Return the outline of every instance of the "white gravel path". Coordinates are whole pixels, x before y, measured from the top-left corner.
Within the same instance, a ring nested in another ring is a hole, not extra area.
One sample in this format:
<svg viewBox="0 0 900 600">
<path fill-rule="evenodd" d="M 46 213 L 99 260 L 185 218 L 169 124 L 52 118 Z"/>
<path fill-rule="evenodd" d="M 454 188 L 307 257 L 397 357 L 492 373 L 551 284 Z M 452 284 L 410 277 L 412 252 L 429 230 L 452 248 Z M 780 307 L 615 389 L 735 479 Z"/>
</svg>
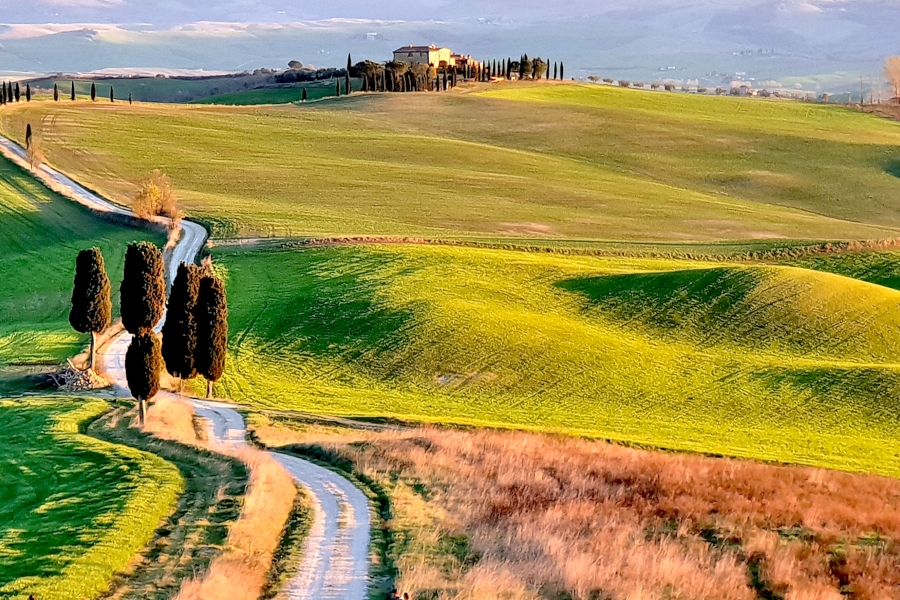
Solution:
<svg viewBox="0 0 900 600">
<path fill-rule="evenodd" d="M 366 600 L 368 584 L 368 550 L 370 539 L 370 518 L 368 502 L 364 494 L 346 479 L 329 470 L 293 456 L 271 452 L 272 456 L 281 463 L 297 483 L 307 491 L 313 511 L 313 522 L 304 546 L 302 565 L 297 575 L 287 584 L 286 593 L 289 600 Z M 232 446 L 246 445 L 246 431 L 243 417 L 230 404 L 191 399 L 195 412 L 207 420 L 211 437 L 220 443 Z M 39 177 L 71 199 L 97 212 L 134 216 L 131 211 L 98 196 L 51 167 L 45 165 L 40 168 Z M 168 273 L 170 282 L 174 280 L 179 264 L 193 261 L 207 239 L 206 230 L 198 224 L 183 219 L 181 223 L 182 233 L 169 258 Z M 125 333 L 106 346 L 100 355 L 119 397 L 130 397 L 124 368 L 125 354 L 132 336 Z M 0 153 L 24 167 L 27 163 L 26 153 L 18 144 L 0 135 Z"/>
</svg>

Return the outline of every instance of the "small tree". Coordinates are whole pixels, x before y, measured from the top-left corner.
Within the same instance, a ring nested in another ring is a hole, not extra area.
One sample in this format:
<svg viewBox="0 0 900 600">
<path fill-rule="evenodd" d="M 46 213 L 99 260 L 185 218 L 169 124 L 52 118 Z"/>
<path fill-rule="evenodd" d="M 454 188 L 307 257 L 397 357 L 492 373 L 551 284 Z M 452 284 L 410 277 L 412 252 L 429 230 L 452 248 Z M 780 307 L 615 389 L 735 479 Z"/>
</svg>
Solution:
<svg viewBox="0 0 900 600">
<path fill-rule="evenodd" d="M 892 56 L 887 58 L 885 66 L 885 74 L 892 85 L 894 89 L 894 98 L 900 98 L 900 56 Z"/>
<path fill-rule="evenodd" d="M 30 84 L 26 84 L 26 88 L 25 93 L 26 102 L 30 102 L 32 97 L 31 89 L 30 88 Z"/>
<path fill-rule="evenodd" d="M 133 96 L 131 92 L 129 92 L 128 101 L 130 106 L 131 105 L 133 104 Z"/>
<path fill-rule="evenodd" d="M 307 89 L 308 88 L 304 87 L 302 89 L 301 100 L 305 102 L 306 101 L 308 100 L 308 94 Z"/>
<path fill-rule="evenodd" d="M 161 320 L 165 308 L 166 294 L 165 272 L 162 253 L 157 246 L 149 242 L 134 242 L 127 247 L 124 268 L 124 276 L 120 290 L 120 307 L 123 325 L 132 335 L 151 330 Z"/>
<path fill-rule="evenodd" d="M 25 141 L 26 145 L 26 150 L 30 148 L 32 140 L 32 128 L 30 122 L 26 127 Z"/>
<path fill-rule="evenodd" d="M 160 381 L 160 374 L 163 364 L 160 343 L 156 335 L 147 329 L 134 336 L 126 353 L 125 364 L 127 382 L 132 395 L 138 402 L 139 420 L 142 427 L 146 420 L 147 404 L 159 391 Z"/>
<path fill-rule="evenodd" d="M 180 218 L 174 187 L 167 175 L 158 170 L 154 170 L 151 174 L 137 184 L 138 190 L 133 203 L 133 209 L 138 218 L 147 219 L 158 215 L 176 219 Z"/>
<path fill-rule="evenodd" d="M 53 97 L 55 102 L 59 102 L 59 93 L 58 84 L 54 82 L 54 86 Z"/>
<path fill-rule="evenodd" d="M 195 314 L 202 275 L 199 267 L 182 263 L 179 267 L 169 298 L 166 319 L 162 329 L 162 353 L 167 371 L 173 376 L 182 380 L 194 378 L 197 374 L 195 359 L 197 344 L 197 327 Z"/>
<path fill-rule="evenodd" d="M 71 86 L 71 100 L 74 101 L 76 100 L 76 94 L 75 85 L 74 81 L 72 81 Z"/>
<path fill-rule="evenodd" d="M 100 248 L 81 250 L 77 256 L 69 322 L 76 331 L 83 334 L 90 333 L 91 337 L 89 360 L 89 368 L 93 369 L 95 365 L 96 335 L 103 332 L 110 326 L 112 310 L 110 282 L 105 269 L 104 260 Z"/>
<path fill-rule="evenodd" d="M 91 87 L 90 96 L 92 101 L 96 101 L 96 84 L 92 82 Z"/>
<path fill-rule="evenodd" d="M 224 373 L 228 333 L 228 309 L 224 282 L 214 275 L 210 274 L 201 279 L 196 311 L 197 333 L 197 344 L 196 365 L 197 371 L 207 379 L 207 397 L 212 399 L 214 383 L 219 380 Z"/>
</svg>

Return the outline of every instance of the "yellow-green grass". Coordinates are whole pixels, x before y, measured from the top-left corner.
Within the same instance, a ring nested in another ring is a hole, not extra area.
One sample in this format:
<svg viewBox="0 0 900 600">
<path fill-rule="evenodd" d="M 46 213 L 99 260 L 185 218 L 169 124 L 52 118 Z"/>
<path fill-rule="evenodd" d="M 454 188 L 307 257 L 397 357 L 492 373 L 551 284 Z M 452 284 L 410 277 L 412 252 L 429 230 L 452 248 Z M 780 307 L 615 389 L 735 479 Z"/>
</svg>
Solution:
<svg viewBox="0 0 900 600">
<path fill-rule="evenodd" d="M 240 107 L 32 102 L 0 110 L 2 131 L 21 141 L 27 122 L 35 126 L 49 161 L 112 198 L 128 203 L 135 182 L 154 167 L 171 175 L 189 214 L 209 223 L 215 237 L 380 235 L 455 238 L 476 237 L 648 241 L 699 241 L 759 239 L 850 239 L 896 237 L 900 219 L 897 207 L 900 125 L 836 107 L 547 85 L 474 93 L 365 95 L 341 101 L 278 107 Z"/>
<path fill-rule="evenodd" d="M 63 600 L 96 598 L 106 590 L 114 574 L 124 568 L 152 537 L 154 531 L 172 508 L 184 485 L 177 468 L 156 456 L 121 445 L 107 443 L 79 433 L 81 425 L 108 409 L 107 402 L 87 399 L 42 398 L 25 401 L 0 401 L 0 425 L 5 434 L 0 439 L 0 473 L 3 483 L 0 500 L 0 597 L 26 599 L 31 593 L 42 600 Z"/>
<path fill-rule="evenodd" d="M 97 246 L 103 251 L 114 289 L 113 298 L 116 305 L 125 248 L 128 242 L 137 239 L 161 240 L 160 236 L 101 220 L 76 204 L 49 191 L 28 174 L 4 159 L 0 159 L 0 253 L 4 257 L 0 263 L 0 393 L 21 388 L 20 382 L 9 378 L 23 371 L 19 368 L 58 364 L 78 352 L 87 339 L 69 327 L 68 320 L 76 254 L 82 249 Z"/>
<path fill-rule="evenodd" d="M 228 369 L 217 393 L 260 407 L 556 431 L 669 448 L 800 463 L 900 476 L 897 411 L 900 388 L 900 292 L 843 276 L 792 267 L 707 264 L 689 261 L 568 257 L 507 251 L 425 246 L 358 246 L 276 251 L 218 249 L 215 258 L 228 275 L 232 334 Z"/>
</svg>

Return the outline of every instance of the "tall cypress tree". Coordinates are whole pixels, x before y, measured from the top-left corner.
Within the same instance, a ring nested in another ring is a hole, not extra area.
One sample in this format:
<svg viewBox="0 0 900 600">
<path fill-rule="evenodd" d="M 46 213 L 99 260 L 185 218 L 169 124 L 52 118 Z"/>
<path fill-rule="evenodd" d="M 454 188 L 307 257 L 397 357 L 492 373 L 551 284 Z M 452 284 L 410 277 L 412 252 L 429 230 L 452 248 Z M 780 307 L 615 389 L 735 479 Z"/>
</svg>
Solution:
<svg viewBox="0 0 900 600">
<path fill-rule="evenodd" d="M 341 96 L 341 92 L 340 79 L 336 79 L 336 96 L 339 97 Z"/>
<path fill-rule="evenodd" d="M 560 62 L 560 79 L 561 81 L 564 80 L 564 64 L 561 60 Z"/>
<path fill-rule="evenodd" d="M 352 58 L 350 53 L 348 53 L 346 71 L 349 78 L 352 68 Z"/>
<path fill-rule="evenodd" d="M 26 150 L 30 148 L 32 140 L 32 128 L 30 123 L 28 123 L 26 127 L 26 136 L 25 134 Z"/>
<path fill-rule="evenodd" d="M 167 371 L 173 376 L 182 379 L 190 379 L 196 376 L 195 355 L 197 347 L 197 327 L 195 314 L 202 275 L 199 267 L 182 263 L 179 267 L 169 298 L 166 319 L 162 329 L 162 354 Z"/>
<path fill-rule="evenodd" d="M 307 88 L 304 86 L 302 90 L 301 100 L 305 102 L 306 101 L 308 100 L 308 95 Z"/>
<path fill-rule="evenodd" d="M 120 309 L 124 328 L 133 334 L 153 329 L 162 317 L 165 307 L 166 295 L 165 272 L 162 253 L 157 246 L 149 242 L 136 242 L 128 245 L 125 256 L 124 275 L 120 290 Z"/>
<path fill-rule="evenodd" d="M 197 337 L 196 369 L 207 381 L 207 398 L 213 397 L 213 385 L 224 374 L 228 332 L 228 310 L 225 286 L 221 279 L 213 275 L 207 275 L 201 280 L 196 311 Z"/>
<path fill-rule="evenodd" d="M 110 102 L 112 103 L 116 102 L 115 101 L 114 89 L 112 85 L 110 88 Z"/>
<path fill-rule="evenodd" d="M 30 102 L 31 100 L 32 95 L 31 93 L 30 84 L 26 83 L 26 87 L 25 94 L 26 102 Z"/>
<path fill-rule="evenodd" d="M 348 71 L 346 76 L 345 79 L 345 92 L 346 94 L 350 94 L 352 92 L 352 88 L 351 79 Z M 378 90 L 373 90 L 376 91 Z"/>
<path fill-rule="evenodd" d="M 554 80 L 558 79 L 558 64 L 555 62 L 554 61 L 553 68 L 553 78 Z"/>
<path fill-rule="evenodd" d="M 20 87 L 18 82 L 17 81 L 15 85 L 14 98 L 16 103 L 20 102 L 21 95 L 20 94 Z"/>
<path fill-rule="evenodd" d="M 72 81 L 71 86 L 71 100 L 74 101 L 76 100 L 76 94 L 75 85 L 74 81 Z"/>
<path fill-rule="evenodd" d="M 158 338 L 152 331 L 144 330 L 134 336 L 126 353 L 125 361 L 126 379 L 132 395 L 138 402 L 139 418 L 141 425 L 145 423 L 147 402 L 159 392 L 160 376 L 163 366 L 160 343 Z"/>
<path fill-rule="evenodd" d="M 100 248 L 81 250 L 77 256 L 69 322 L 76 331 L 83 334 L 91 333 L 89 368 L 93 369 L 95 364 L 96 335 L 106 330 L 111 324 L 112 307 L 111 298 L 111 285 L 105 269 L 104 260 Z"/>
<path fill-rule="evenodd" d="M 129 105 L 132 105 L 133 103 L 133 96 L 131 92 L 129 92 L 129 96 L 128 99 Z"/>
<path fill-rule="evenodd" d="M 96 101 L 96 84 L 92 82 L 90 96 L 92 101 Z"/>
<path fill-rule="evenodd" d="M 53 97 L 55 102 L 59 101 L 59 93 L 58 84 L 54 82 L 54 88 Z"/>
</svg>

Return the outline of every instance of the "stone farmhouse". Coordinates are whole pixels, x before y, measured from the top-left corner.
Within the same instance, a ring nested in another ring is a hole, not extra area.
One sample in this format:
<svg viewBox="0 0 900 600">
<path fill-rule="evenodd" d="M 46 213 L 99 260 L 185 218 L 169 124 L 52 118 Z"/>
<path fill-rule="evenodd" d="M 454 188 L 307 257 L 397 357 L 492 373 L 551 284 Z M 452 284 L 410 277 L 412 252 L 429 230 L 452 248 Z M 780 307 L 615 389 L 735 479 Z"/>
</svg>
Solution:
<svg viewBox="0 0 900 600">
<path fill-rule="evenodd" d="M 450 67 L 457 66 L 462 67 L 472 62 L 472 57 L 467 55 L 455 54 L 448 48 L 433 45 L 427 46 L 415 46 L 411 45 L 397 49 L 393 53 L 393 61 L 411 64 L 425 64 L 437 67 Z"/>
</svg>

